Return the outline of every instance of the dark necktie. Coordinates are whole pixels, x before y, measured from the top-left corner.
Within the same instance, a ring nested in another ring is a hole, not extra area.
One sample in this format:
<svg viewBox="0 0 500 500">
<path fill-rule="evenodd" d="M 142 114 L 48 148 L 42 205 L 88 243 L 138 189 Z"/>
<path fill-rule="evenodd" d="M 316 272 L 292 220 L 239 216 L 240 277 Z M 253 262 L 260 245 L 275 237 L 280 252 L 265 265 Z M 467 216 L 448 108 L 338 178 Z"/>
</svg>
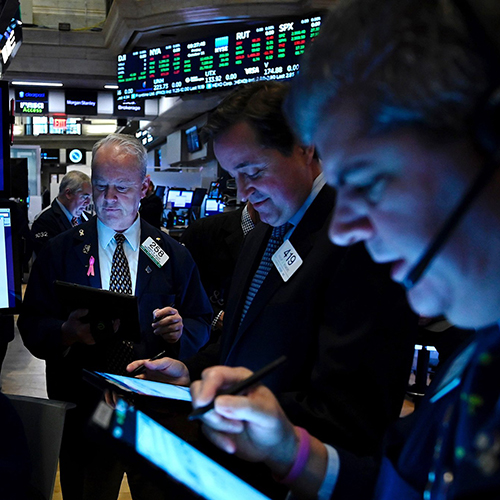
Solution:
<svg viewBox="0 0 500 500">
<path fill-rule="evenodd" d="M 109 289 L 114 292 L 132 295 L 132 285 L 128 261 L 123 248 L 123 244 L 125 240 L 125 236 L 120 233 L 116 233 L 114 237 L 117 244 L 113 257 L 111 271 Z M 133 343 L 125 340 L 118 340 L 111 345 L 108 356 L 107 368 L 110 372 L 120 374 L 126 374 L 126 366 L 134 360 L 133 349 Z"/>
<path fill-rule="evenodd" d="M 281 226 L 274 227 L 261 261 L 250 285 L 242 312 L 240 322 L 240 326 L 253 300 L 268 274 L 272 266 L 272 256 L 282 244 L 286 234 L 292 226 L 292 224 L 288 222 Z"/>
<path fill-rule="evenodd" d="M 123 248 L 123 244 L 125 240 L 125 236 L 120 233 L 116 233 L 114 237 L 117 244 L 113 257 L 112 264 L 109 289 L 115 292 L 127 294 L 132 294 L 132 286 L 128 262 Z"/>
<path fill-rule="evenodd" d="M 72 217 L 71 222 L 72 226 L 77 226 L 79 223 L 79 219 L 76 217 Z"/>
</svg>

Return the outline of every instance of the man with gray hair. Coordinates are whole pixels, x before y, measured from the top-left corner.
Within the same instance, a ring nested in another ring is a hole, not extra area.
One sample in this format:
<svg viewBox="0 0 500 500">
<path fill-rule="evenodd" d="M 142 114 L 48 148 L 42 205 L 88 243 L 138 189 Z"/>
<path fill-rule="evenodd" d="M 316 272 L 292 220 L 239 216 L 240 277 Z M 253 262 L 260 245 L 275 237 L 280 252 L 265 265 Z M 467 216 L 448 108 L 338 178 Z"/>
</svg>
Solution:
<svg viewBox="0 0 500 500">
<path fill-rule="evenodd" d="M 152 494 L 150 488 L 145 495 L 146 482 L 119 460 L 108 447 L 84 440 L 84 426 L 102 394 L 82 382 L 82 369 L 120 372 L 131 359 L 149 358 L 165 351 L 180 359 L 186 359 L 198 351 L 208 340 L 211 316 L 211 307 L 202 286 L 196 266 L 188 251 L 165 233 L 142 220 L 138 213 L 141 198 L 145 196 L 149 182 L 146 172 L 147 155 L 143 145 L 132 136 L 113 134 L 98 142 L 93 148 L 92 171 L 93 198 L 97 217 L 51 240 L 44 248 L 33 266 L 18 324 L 24 343 L 35 356 L 46 360 L 47 389 L 50 398 L 77 403 L 77 409 L 69 412 L 60 456 L 61 482 L 64 499 L 117 499 L 125 469 L 134 498 L 162 498 L 162 493 Z M 111 340 L 101 341 L 85 319 L 88 310 L 78 309 L 68 315 L 58 300 L 53 283 L 57 280 L 136 295 L 138 300 L 140 331 L 140 341 L 132 344 L 119 340 L 120 330 L 110 334 Z M 117 364 L 117 353 L 124 354 Z"/>
<path fill-rule="evenodd" d="M 39 254 L 42 247 L 48 240 L 72 227 L 88 220 L 89 216 L 85 213 L 85 209 L 89 206 L 91 199 L 91 189 L 90 178 L 85 173 L 75 170 L 67 173 L 63 178 L 59 187 L 59 193 L 50 206 L 44 210 L 36 217 L 31 230 L 31 236 L 35 253 Z"/>
</svg>

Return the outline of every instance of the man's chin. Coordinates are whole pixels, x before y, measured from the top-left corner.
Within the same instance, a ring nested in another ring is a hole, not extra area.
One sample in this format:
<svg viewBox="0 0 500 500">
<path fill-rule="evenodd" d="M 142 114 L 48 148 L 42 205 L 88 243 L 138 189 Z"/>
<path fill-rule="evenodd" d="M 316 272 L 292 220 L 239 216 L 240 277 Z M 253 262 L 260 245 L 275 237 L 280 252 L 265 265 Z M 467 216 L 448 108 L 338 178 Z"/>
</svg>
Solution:
<svg viewBox="0 0 500 500">
<path fill-rule="evenodd" d="M 425 317 L 437 317 L 445 314 L 449 307 L 448 301 L 429 283 L 422 282 L 417 284 L 407 292 L 408 301 L 412 309 L 418 314 Z"/>
</svg>

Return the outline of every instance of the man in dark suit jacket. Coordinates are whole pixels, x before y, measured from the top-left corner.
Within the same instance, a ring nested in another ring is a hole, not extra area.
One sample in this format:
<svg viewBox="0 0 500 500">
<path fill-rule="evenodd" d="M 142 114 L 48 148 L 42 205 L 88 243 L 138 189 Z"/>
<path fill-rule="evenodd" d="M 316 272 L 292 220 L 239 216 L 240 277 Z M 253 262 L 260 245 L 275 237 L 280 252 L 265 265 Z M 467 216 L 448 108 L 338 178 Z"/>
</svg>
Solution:
<svg viewBox="0 0 500 500">
<path fill-rule="evenodd" d="M 146 196 L 141 200 L 141 205 L 139 211 L 142 219 L 146 221 L 155 227 L 160 228 L 161 226 L 163 214 L 163 202 L 155 193 L 154 183 L 150 180 L 150 182 Z"/>
<path fill-rule="evenodd" d="M 31 237 L 34 251 L 38 255 L 42 247 L 48 240 L 72 227 L 88 220 L 89 216 L 84 212 L 91 200 L 91 190 L 90 179 L 85 173 L 78 171 L 71 171 L 64 176 L 59 187 L 59 193 L 50 206 L 39 214 L 33 223 L 31 230 Z"/>
<path fill-rule="evenodd" d="M 280 108 L 288 88 L 284 84 L 261 82 L 244 88 L 228 97 L 211 116 L 207 126 L 214 138 L 214 150 L 222 167 L 236 178 L 239 196 L 251 201 L 265 224 L 258 225 L 246 238 L 234 273 L 224 320 L 224 329 L 220 345 L 203 350 L 183 367 L 179 362 L 167 361 L 145 362 L 147 367 L 167 375 L 174 369 L 181 375 L 177 381 L 186 384 L 199 377 L 203 368 L 217 363 L 258 369 L 284 353 L 288 356 L 288 363 L 267 377 L 265 381 L 279 397 L 295 423 L 313 428 L 321 435 L 335 435 L 339 444 L 359 454 L 373 453 L 379 446 L 386 426 L 399 415 L 410 371 L 417 320 L 407 305 L 403 291 L 389 280 L 387 269 L 380 270 L 372 263 L 362 246 L 350 250 L 330 244 L 327 233 L 329 217 L 335 203 L 335 192 L 325 184 L 314 148 L 298 144 L 286 124 Z M 288 269 L 290 276 L 283 277 L 274 265 L 250 302 L 249 289 L 263 256 L 273 229 L 286 223 L 294 224 L 285 236 L 289 247 L 274 254 L 286 269 L 282 253 L 299 257 L 303 264 Z"/>
<path fill-rule="evenodd" d="M 210 305 L 202 287 L 196 267 L 188 251 L 169 236 L 140 219 L 138 215 L 139 203 L 147 188 L 146 165 L 147 157 L 143 146 L 133 137 L 113 134 L 94 145 L 92 169 L 93 195 L 97 217 L 54 238 L 43 248 L 33 267 L 18 324 L 24 343 L 34 355 L 46 360 L 48 397 L 77 403 L 77 409 L 69 413 L 61 453 L 61 482 L 65 498 L 117 498 L 124 468 L 109 451 L 83 439 L 85 421 L 95 407 L 99 394 L 82 381 L 82 368 L 108 370 L 107 361 L 119 347 L 116 342 L 95 342 L 95 332 L 81 319 L 87 312 L 78 308 L 68 315 L 59 302 L 54 287 L 54 279 L 105 289 L 111 288 L 118 245 L 115 241 L 116 234 L 124 235 L 123 249 L 132 290 L 139 300 L 140 341 L 133 345 L 132 357 L 151 357 L 166 349 L 175 357 L 185 358 L 193 354 L 208 341 L 211 313 Z M 144 482 L 143 478 L 134 480 L 133 470 L 127 470 L 133 494 L 137 497 Z M 152 249 L 160 248 L 167 257 L 156 261 Z"/>
</svg>

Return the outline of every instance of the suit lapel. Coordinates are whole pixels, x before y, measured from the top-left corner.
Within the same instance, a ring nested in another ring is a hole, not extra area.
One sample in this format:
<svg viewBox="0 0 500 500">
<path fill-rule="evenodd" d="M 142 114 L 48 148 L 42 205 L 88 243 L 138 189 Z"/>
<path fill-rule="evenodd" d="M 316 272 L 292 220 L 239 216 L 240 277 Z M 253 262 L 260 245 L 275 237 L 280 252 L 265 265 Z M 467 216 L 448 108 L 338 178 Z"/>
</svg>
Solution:
<svg viewBox="0 0 500 500">
<path fill-rule="evenodd" d="M 290 241 L 301 258 L 305 261 L 312 248 L 318 233 L 329 220 L 330 214 L 334 206 L 335 195 L 331 187 L 325 186 L 317 196 L 290 237 Z M 240 327 L 233 325 L 232 331 L 237 330 L 232 345 L 233 346 L 238 342 L 280 288 L 286 285 L 273 263 L 272 268 L 251 304 L 247 313 Z M 246 272 L 251 274 L 239 300 L 238 309 L 241 313 L 250 282 L 258 264 L 253 265 L 253 270 L 249 270 L 252 263 L 249 256 L 249 263 L 246 267 Z M 270 228 L 262 235 L 260 248 L 267 243 L 271 230 Z M 227 360 L 232 348 L 224 359 Z M 256 259 L 256 251 L 251 255 Z M 235 322 L 240 321 L 238 316 Z M 296 273 L 301 273 L 299 268 Z M 290 280 L 294 279 L 293 275 Z"/>
<path fill-rule="evenodd" d="M 153 261 L 147 256 L 145 252 L 139 249 L 139 255 L 137 273 L 137 277 L 135 295 L 140 297 L 148 287 L 153 274 L 159 270 L 159 269 Z M 141 226 L 140 243 L 144 242 L 149 236 L 161 246 L 161 239 L 158 239 L 155 233 L 151 231 L 152 227 L 147 227 L 143 220 L 141 220 Z"/>
<path fill-rule="evenodd" d="M 75 252 L 83 268 L 88 281 L 88 285 L 97 288 L 101 288 L 101 281 L 99 263 L 99 250 L 98 243 L 96 218 L 94 217 L 90 221 L 79 226 L 75 231 Z M 89 274 L 90 257 L 94 257 L 94 275 Z"/>
</svg>

